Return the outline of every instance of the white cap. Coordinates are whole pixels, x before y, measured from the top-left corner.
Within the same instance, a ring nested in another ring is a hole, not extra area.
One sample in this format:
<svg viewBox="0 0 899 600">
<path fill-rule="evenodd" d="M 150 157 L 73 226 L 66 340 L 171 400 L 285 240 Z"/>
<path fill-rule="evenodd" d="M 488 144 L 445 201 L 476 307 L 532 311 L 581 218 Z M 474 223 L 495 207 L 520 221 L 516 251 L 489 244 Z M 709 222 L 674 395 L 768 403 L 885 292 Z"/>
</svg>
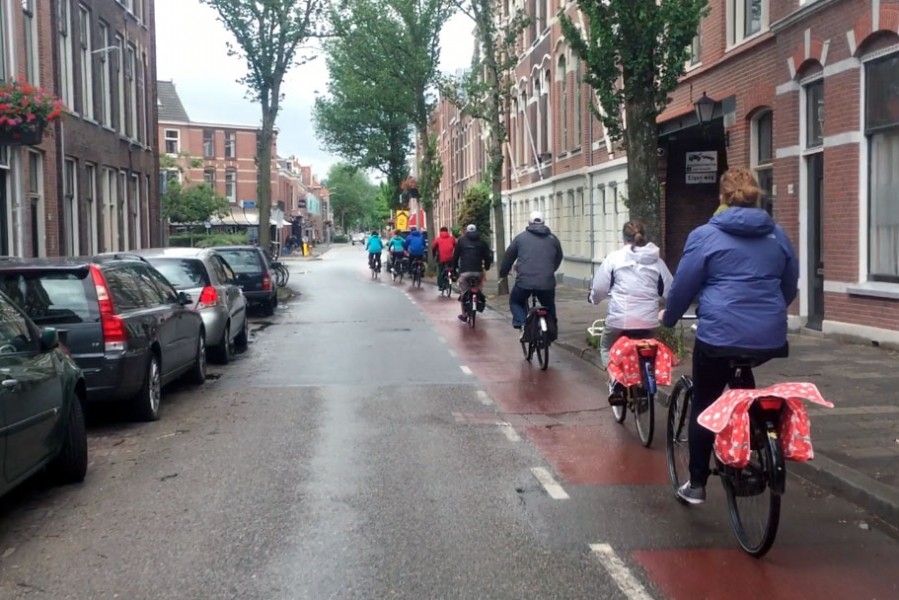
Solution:
<svg viewBox="0 0 899 600">
<path fill-rule="evenodd" d="M 477 230 L 477 228 L 475 224 L 470 224 L 466 226 L 466 232 L 476 232 Z"/>
<path fill-rule="evenodd" d="M 530 213 L 529 220 L 530 224 L 538 223 L 542 224 L 544 222 L 543 217 L 543 213 L 540 211 L 534 211 Z"/>
</svg>

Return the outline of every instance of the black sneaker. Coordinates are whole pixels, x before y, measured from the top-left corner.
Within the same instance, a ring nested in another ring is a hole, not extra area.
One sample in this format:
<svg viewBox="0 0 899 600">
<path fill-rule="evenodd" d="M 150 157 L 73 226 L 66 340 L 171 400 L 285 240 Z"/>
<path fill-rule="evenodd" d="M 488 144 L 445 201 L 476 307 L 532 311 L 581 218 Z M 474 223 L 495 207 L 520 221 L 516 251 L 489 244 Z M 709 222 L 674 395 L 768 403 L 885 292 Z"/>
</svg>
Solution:
<svg viewBox="0 0 899 600">
<path fill-rule="evenodd" d="M 689 504 L 695 505 L 704 503 L 706 499 L 706 491 L 704 486 L 697 487 L 693 487 L 689 481 L 677 489 L 677 496 Z"/>
<path fill-rule="evenodd" d="M 462 323 L 467 322 L 467 316 L 463 314 L 459 314 L 457 317 Z"/>
<path fill-rule="evenodd" d="M 617 382 L 609 381 L 609 391 L 608 400 L 610 405 L 615 406 L 622 406 L 626 405 L 625 388 Z"/>
</svg>

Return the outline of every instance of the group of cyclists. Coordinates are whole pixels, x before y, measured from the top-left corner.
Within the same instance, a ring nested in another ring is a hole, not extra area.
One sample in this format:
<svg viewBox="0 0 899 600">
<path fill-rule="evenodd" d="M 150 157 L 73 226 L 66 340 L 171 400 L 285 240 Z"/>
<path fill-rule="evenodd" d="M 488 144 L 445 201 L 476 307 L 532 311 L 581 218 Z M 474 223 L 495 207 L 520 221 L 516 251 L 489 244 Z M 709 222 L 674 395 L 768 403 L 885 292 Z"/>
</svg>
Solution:
<svg viewBox="0 0 899 600">
<path fill-rule="evenodd" d="M 690 478 L 677 492 L 688 504 L 704 503 L 715 434 L 698 424 L 697 417 L 721 395 L 733 375 L 733 359 L 751 356 L 757 364 L 787 354 L 787 308 L 796 298 L 799 272 L 795 251 L 786 233 L 759 204 L 764 193 L 748 168 L 731 168 L 720 177 L 719 206 L 708 222 L 690 233 L 674 276 L 661 258 L 659 248 L 647 239 L 644 223 L 633 219 L 622 228 L 622 247 L 605 258 L 596 270 L 588 300 L 595 305 L 608 297 L 608 310 L 600 343 L 602 365 L 608 367 L 612 345 L 623 335 L 656 335 L 660 326 L 673 327 L 696 301 L 697 328 L 693 353 L 693 393 L 689 428 Z M 531 212 L 527 227 L 512 240 L 504 255 L 498 275 L 504 279 L 516 268 L 515 281 L 508 297 L 513 327 L 520 330 L 524 327 L 530 296 L 535 296 L 555 322 L 556 272 L 564 259 L 561 244 L 544 221 L 542 212 Z M 456 241 L 444 226 L 430 248 L 440 264 L 439 285 L 447 286 L 449 272 L 458 273 L 460 292 L 464 293 L 470 278 L 483 278 L 493 262 L 492 252 L 472 223 Z M 398 230 L 388 243 L 393 265 L 407 256 L 411 259 L 423 258 L 427 249 L 422 234 L 413 228 L 405 240 Z M 609 402 L 619 402 L 623 389 L 616 381 L 609 381 Z M 368 250 L 380 260 L 381 240 L 374 232 Z"/>
</svg>

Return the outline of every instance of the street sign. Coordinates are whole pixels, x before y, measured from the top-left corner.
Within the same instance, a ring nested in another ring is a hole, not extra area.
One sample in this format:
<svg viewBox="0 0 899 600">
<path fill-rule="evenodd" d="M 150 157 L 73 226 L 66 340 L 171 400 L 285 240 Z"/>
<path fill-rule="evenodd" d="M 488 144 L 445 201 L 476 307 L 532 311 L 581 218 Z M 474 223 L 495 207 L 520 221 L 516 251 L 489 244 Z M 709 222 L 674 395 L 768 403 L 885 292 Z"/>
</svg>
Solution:
<svg viewBox="0 0 899 600">
<path fill-rule="evenodd" d="M 396 211 L 395 221 L 396 225 L 396 229 L 399 229 L 400 231 L 404 231 L 408 229 L 409 218 L 410 216 L 409 211 Z"/>
<path fill-rule="evenodd" d="M 298 208 L 302 208 L 303 209 L 307 208 L 307 200 L 305 199 L 299 199 L 297 204 Z"/>
<path fill-rule="evenodd" d="M 718 155 L 717 151 L 694 151 L 686 153 L 685 161 L 686 181 L 687 184 L 713 184 L 717 182 L 718 160 Z"/>
<path fill-rule="evenodd" d="M 208 220 L 204 222 L 204 227 L 208 230 L 212 228 L 212 223 Z"/>
<path fill-rule="evenodd" d="M 257 203 L 253 200 L 242 200 L 241 203 L 242 208 L 246 209 L 247 208 L 255 208 Z"/>
</svg>

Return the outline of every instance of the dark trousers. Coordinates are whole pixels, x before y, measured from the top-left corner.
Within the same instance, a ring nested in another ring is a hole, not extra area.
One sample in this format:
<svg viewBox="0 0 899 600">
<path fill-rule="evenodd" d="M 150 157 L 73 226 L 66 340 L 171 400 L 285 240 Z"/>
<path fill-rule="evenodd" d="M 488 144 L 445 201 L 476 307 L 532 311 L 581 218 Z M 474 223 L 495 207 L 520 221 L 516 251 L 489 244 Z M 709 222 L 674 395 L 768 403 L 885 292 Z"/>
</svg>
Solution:
<svg viewBox="0 0 899 600">
<path fill-rule="evenodd" d="M 442 290 L 449 286 L 449 282 L 447 276 L 448 271 L 451 269 L 451 262 L 440 262 L 438 265 L 438 276 L 437 280 L 439 289 Z"/>
<path fill-rule="evenodd" d="M 689 429 L 690 471 L 691 486 L 705 486 L 710 474 L 709 466 L 713 449 L 715 434 L 698 424 L 698 416 L 718 398 L 734 378 L 735 369 L 730 366 L 731 357 L 717 356 L 715 349 L 697 340 L 694 345 L 692 370 L 693 388 Z M 749 388 L 756 387 L 751 372 L 742 374 L 740 387 Z"/>
<path fill-rule="evenodd" d="M 381 265 L 381 252 L 369 252 L 369 267 L 375 267 L 380 271 Z"/>
<path fill-rule="evenodd" d="M 555 300 L 555 289 L 543 290 L 530 290 L 521 287 L 516 283 L 510 292 L 509 299 L 509 305 L 512 316 L 513 327 L 522 327 L 526 319 L 529 308 L 528 303 L 529 299 L 532 294 L 536 296 L 540 304 L 547 309 L 551 318 L 556 319 Z"/>
</svg>

